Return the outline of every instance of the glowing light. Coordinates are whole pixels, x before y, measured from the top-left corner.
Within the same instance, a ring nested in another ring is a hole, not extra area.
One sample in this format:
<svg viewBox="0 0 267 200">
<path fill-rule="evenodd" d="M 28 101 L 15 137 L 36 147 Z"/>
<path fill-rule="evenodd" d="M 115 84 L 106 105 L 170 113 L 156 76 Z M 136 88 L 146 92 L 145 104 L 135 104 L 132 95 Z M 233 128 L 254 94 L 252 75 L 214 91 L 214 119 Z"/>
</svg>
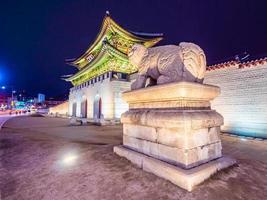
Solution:
<svg viewBox="0 0 267 200">
<path fill-rule="evenodd" d="M 73 153 L 68 153 L 63 156 L 62 161 L 61 163 L 65 166 L 69 166 L 73 165 L 77 162 L 78 156 L 76 153 L 72 152 Z"/>
<path fill-rule="evenodd" d="M 5 64 L 4 64 L 0 62 L 0 81 L 2 84 L 8 80 L 8 75 Z"/>
<path fill-rule="evenodd" d="M 79 164 L 79 159 L 80 161 L 79 154 L 79 153 L 75 147 L 68 147 L 61 149 L 58 153 L 58 159 L 54 162 L 53 167 L 54 168 L 58 171 L 63 171 L 71 169 Z"/>
<path fill-rule="evenodd" d="M 3 89 L 6 89 L 6 87 L 4 86 L 0 87 Z"/>
</svg>

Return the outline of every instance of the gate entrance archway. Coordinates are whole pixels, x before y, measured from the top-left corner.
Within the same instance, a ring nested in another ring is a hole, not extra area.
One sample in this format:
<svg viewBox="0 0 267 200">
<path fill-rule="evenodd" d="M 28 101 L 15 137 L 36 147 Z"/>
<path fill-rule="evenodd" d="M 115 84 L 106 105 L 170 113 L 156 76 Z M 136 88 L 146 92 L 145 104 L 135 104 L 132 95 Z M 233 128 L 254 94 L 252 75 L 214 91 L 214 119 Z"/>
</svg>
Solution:
<svg viewBox="0 0 267 200">
<path fill-rule="evenodd" d="M 87 118 L 87 99 L 84 99 L 81 103 L 81 117 L 83 118 Z"/>
<path fill-rule="evenodd" d="M 76 102 L 72 104 L 72 117 L 76 117 L 77 103 Z"/>
<path fill-rule="evenodd" d="M 98 95 L 96 95 L 94 101 L 94 117 L 95 119 L 99 119 L 101 118 L 102 110 L 102 100 L 100 96 Z"/>
</svg>

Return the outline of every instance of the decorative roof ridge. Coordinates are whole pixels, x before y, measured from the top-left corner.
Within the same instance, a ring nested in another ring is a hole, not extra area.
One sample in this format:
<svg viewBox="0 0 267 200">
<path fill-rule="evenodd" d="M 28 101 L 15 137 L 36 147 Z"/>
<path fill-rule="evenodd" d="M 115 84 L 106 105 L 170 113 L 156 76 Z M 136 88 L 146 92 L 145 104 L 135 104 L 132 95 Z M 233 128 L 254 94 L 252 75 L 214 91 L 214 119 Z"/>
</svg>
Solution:
<svg viewBox="0 0 267 200">
<path fill-rule="evenodd" d="M 264 64 L 266 63 L 267 65 L 267 57 L 262 57 L 264 58 L 256 59 L 252 60 L 241 63 L 239 65 L 240 68 L 250 67 Z"/>
<path fill-rule="evenodd" d="M 212 67 L 216 66 L 223 65 L 231 63 L 234 63 L 238 61 L 232 60 L 224 62 L 211 65 L 207 66 L 210 67 Z"/>
<path fill-rule="evenodd" d="M 131 31 L 127 30 L 122 26 L 116 22 L 111 18 L 110 13 L 109 11 L 106 11 L 106 13 L 102 22 L 100 30 L 97 35 L 94 41 L 93 41 L 85 52 L 79 56 L 73 61 L 68 62 L 67 64 L 77 67 L 79 69 L 84 67 L 82 67 L 78 66 L 77 62 L 82 59 L 87 55 L 94 49 L 98 42 L 99 42 L 102 40 L 105 33 L 112 25 L 113 29 L 114 27 L 122 32 L 131 36 L 137 39 L 137 40 L 150 41 L 157 41 L 153 43 L 156 43 L 161 40 L 162 40 L 162 35 L 158 36 L 159 35 L 151 36 L 150 36 L 144 37 L 145 36 L 144 34 L 142 38 L 142 35 L 135 34 Z"/>
<path fill-rule="evenodd" d="M 224 68 L 232 66 L 237 64 L 240 63 L 234 60 L 230 60 L 232 61 L 223 62 L 225 63 L 220 63 L 209 66 L 207 66 L 207 71 L 211 71 L 212 70 Z"/>
<path fill-rule="evenodd" d="M 79 59 L 82 59 L 89 51 L 92 47 L 93 46 L 96 44 L 99 38 L 99 35 L 105 31 L 104 29 L 106 29 L 108 25 L 106 24 L 109 24 L 108 20 L 110 19 L 110 15 L 109 11 L 106 11 L 105 15 L 103 19 L 100 28 L 101 26 L 100 30 L 97 35 L 95 39 L 90 45 L 86 51 L 79 56 L 73 61 L 69 62 L 67 62 L 67 64 L 77 67 L 78 69 L 82 69 L 76 64 L 75 65 L 75 61 Z"/>
<path fill-rule="evenodd" d="M 162 34 L 161 36 L 148 36 L 151 38 L 141 37 L 143 36 L 147 36 L 145 35 L 140 35 L 142 34 L 141 31 L 139 35 L 137 31 L 136 34 L 131 31 L 127 29 L 119 23 L 114 20 L 110 15 L 106 15 L 104 19 L 107 18 L 110 26 L 110 24 L 111 24 L 118 28 L 119 29 L 123 32 L 132 36 L 138 39 L 149 41 L 149 40 L 153 40 L 158 38 L 162 38 Z M 156 33 L 150 33 L 153 34 L 158 34 Z M 143 33 L 143 34 L 147 34 L 145 33 Z M 147 35 L 149 34 L 148 32 Z"/>
<path fill-rule="evenodd" d="M 209 66 L 207 66 L 207 71 L 210 71 L 224 68 L 233 66 L 237 65 L 239 69 L 240 68 L 251 67 L 261 65 L 266 63 L 267 65 L 267 57 L 265 57 L 263 58 L 257 59 L 244 62 L 241 62 L 234 60 L 222 63 L 216 64 Z"/>
<path fill-rule="evenodd" d="M 152 33 L 138 32 L 129 30 L 129 32 L 135 35 L 139 36 L 154 37 L 162 37 L 165 35 L 162 33 Z"/>
</svg>

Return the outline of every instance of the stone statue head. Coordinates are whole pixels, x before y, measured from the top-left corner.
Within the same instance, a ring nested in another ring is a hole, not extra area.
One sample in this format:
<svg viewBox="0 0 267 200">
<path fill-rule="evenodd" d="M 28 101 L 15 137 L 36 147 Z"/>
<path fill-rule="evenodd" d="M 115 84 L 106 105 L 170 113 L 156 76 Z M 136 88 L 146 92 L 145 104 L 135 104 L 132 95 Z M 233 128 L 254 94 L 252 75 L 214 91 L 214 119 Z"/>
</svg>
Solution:
<svg viewBox="0 0 267 200">
<path fill-rule="evenodd" d="M 141 64 L 144 57 L 148 56 L 148 49 L 144 46 L 140 44 L 134 44 L 131 49 L 129 53 L 128 54 L 129 59 L 130 63 L 131 63 L 137 66 L 141 66 L 139 65 Z"/>
<path fill-rule="evenodd" d="M 185 68 L 186 71 L 190 72 L 191 75 L 196 78 L 201 82 L 203 81 L 205 72 L 206 70 L 206 58 L 203 50 L 197 45 L 193 43 L 186 42 L 182 42 L 178 45 L 182 48 L 183 61 Z"/>
</svg>

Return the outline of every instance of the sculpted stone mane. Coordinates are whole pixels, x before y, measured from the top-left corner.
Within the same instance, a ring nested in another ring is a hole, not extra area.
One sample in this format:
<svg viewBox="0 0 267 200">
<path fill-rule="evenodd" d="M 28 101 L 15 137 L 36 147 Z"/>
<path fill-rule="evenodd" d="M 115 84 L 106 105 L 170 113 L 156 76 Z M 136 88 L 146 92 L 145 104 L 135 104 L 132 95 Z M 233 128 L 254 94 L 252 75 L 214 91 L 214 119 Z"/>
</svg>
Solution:
<svg viewBox="0 0 267 200">
<path fill-rule="evenodd" d="M 160 84 L 183 81 L 203 83 L 205 71 L 206 71 L 206 59 L 205 55 L 203 51 L 198 45 L 192 43 L 182 42 L 178 46 L 174 45 L 170 45 L 162 46 L 151 48 L 146 48 L 145 46 L 138 44 L 133 45 L 131 50 L 128 55 L 130 63 L 138 67 L 138 76 L 135 82 L 131 86 L 132 90 L 138 89 L 153 85 Z"/>
</svg>

